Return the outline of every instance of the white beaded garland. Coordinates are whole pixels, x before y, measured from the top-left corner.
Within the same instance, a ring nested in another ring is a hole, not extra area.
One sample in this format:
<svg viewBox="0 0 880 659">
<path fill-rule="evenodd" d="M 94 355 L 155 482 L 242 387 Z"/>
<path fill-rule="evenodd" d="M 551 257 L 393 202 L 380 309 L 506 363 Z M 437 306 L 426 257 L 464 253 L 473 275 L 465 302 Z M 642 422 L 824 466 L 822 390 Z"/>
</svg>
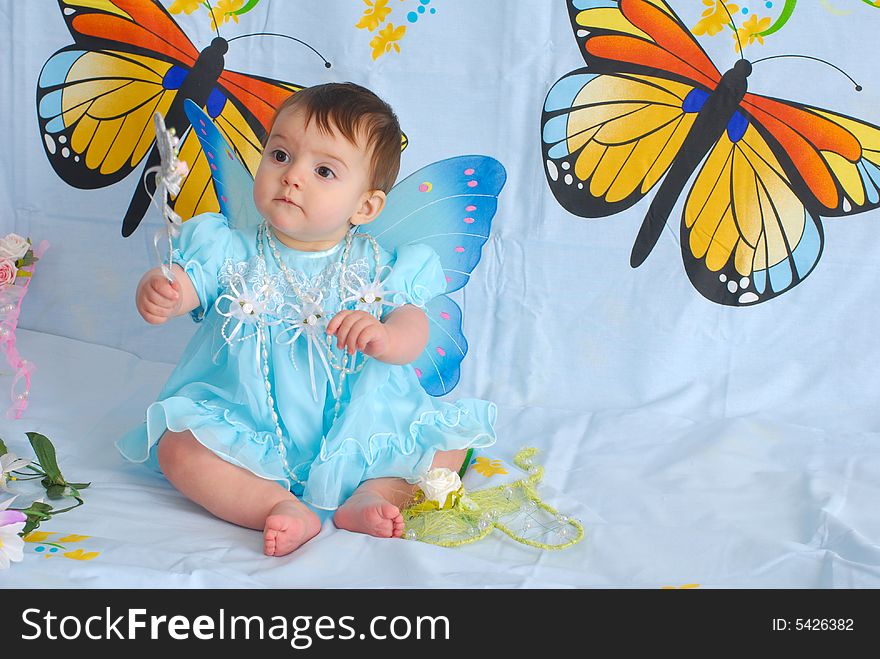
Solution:
<svg viewBox="0 0 880 659">
<path fill-rule="evenodd" d="M 283 260 L 265 220 L 258 229 L 257 238 L 258 258 L 263 265 L 262 270 L 266 274 L 263 244 L 264 236 L 272 252 L 275 261 L 297 298 L 312 311 L 303 322 L 309 325 L 316 325 L 324 313 L 319 300 L 302 290 Z M 286 449 L 283 442 L 284 435 L 279 423 L 279 418 L 275 409 L 271 383 L 269 377 L 269 341 L 266 322 L 260 314 L 257 321 L 257 335 L 262 361 L 262 373 L 267 394 L 267 404 L 275 427 L 276 447 L 285 470 L 293 481 L 305 485 L 303 481 L 295 477 L 286 459 Z M 347 351 L 343 351 L 342 358 L 338 361 L 332 351 L 332 336 L 326 336 L 327 354 L 331 367 L 340 371 L 340 375 L 334 410 L 334 422 L 339 415 L 343 385 L 346 375 L 359 372 L 366 362 L 366 355 L 357 368 L 348 365 L 349 357 Z M 344 290 L 346 267 L 350 254 L 354 234 L 352 229 L 346 235 L 339 276 L 339 290 Z M 367 234 L 355 234 L 370 241 L 373 251 L 376 267 L 380 264 L 379 246 L 373 237 Z M 405 536 L 409 539 L 415 539 L 415 530 L 409 530 Z M 268 276 L 266 276 L 265 286 L 270 287 Z M 252 313 L 252 309 L 244 309 L 246 313 Z"/>
</svg>

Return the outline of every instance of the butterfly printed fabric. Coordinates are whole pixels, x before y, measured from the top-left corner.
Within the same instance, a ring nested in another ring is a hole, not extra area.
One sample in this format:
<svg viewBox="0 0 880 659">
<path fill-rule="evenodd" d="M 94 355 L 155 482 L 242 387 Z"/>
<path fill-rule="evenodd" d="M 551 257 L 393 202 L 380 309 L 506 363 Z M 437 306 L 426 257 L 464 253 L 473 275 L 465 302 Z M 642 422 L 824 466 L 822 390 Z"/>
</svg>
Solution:
<svg viewBox="0 0 880 659">
<path fill-rule="evenodd" d="M 506 171 L 496 159 L 480 155 L 467 155 L 432 163 L 397 183 L 387 196 L 385 208 L 377 219 L 358 229 L 373 236 L 384 249 L 391 252 L 405 244 L 428 244 L 439 255 L 446 277 L 448 294 L 465 286 L 479 261 L 498 205 L 498 197 L 506 180 Z M 186 112 L 211 164 L 214 183 L 222 212 L 234 227 L 242 228 L 260 223 L 261 219 L 253 202 L 253 177 L 209 117 L 193 103 L 186 102 Z M 427 346 L 413 364 L 421 385 L 431 396 L 442 396 L 452 391 L 459 381 L 461 363 L 467 353 L 468 345 L 462 330 L 462 312 L 457 303 L 446 294 L 434 298 L 426 304 L 425 311 L 429 321 L 429 338 Z"/>
<path fill-rule="evenodd" d="M 146 156 L 146 169 L 159 164 L 159 155 L 154 146 L 153 115 L 158 111 L 181 138 L 179 158 L 190 166 L 190 173 L 174 203 L 174 211 L 184 219 L 220 208 L 211 184 L 211 169 L 195 136 L 186 133 L 189 126 L 182 104 L 187 98 L 205 110 L 250 172 L 255 172 L 261 154 L 260 139 L 267 133 L 276 107 L 301 86 L 223 69 L 228 43 L 218 36 L 200 53 L 166 10 L 157 0 L 61 0 L 57 2 L 75 43 L 56 52 L 43 66 L 37 85 L 37 113 L 46 155 L 59 177 L 76 188 L 93 189 L 114 184 L 129 175 Z M 149 205 L 149 193 L 139 181 L 123 221 L 122 234 L 128 236 L 137 228 Z"/>
<path fill-rule="evenodd" d="M 558 202 L 572 214 L 591 218 L 612 215 L 631 207 L 656 188 L 633 248 L 630 263 L 637 268 L 651 252 L 679 198 L 686 192 L 679 239 L 686 271 L 695 289 L 712 302 L 735 306 L 753 305 L 772 299 L 802 282 L 819 262 L 824 242 L 821 216 L 843 216 L 880 207 L 880 128 L 864 121 L 819 108 L 746 92 L 752 64 L 743 59 L 722 75 L 671 7 L 662 0 L 568 0 L 570 21 L 586 67 L 567 74 L 553 85 L 546 97 L 542 115 L 542 147 L 547 181 Z"/>
</svg>

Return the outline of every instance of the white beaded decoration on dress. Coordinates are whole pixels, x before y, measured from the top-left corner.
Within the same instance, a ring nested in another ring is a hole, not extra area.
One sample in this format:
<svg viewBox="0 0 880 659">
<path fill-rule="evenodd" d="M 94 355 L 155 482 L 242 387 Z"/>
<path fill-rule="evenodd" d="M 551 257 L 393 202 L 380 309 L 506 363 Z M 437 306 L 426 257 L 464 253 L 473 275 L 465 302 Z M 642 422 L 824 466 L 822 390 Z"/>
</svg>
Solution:
<svg viewBox="0 0 880 659">
<path fill-rule="evenodd" d="M 235 296 L 222 296 L 230 299 L 230 310 L 222 314 L 227 318 L 221 331 L 228 344 L 244 324 L 255 323 L 258 346 L 258 370 L 263 378 L 269 412 L 274 424 L 275 445 L 285 470 L 292 480 L 301 484 L 305 483 L 294 476 L 288 463 L 283 433 L 272 393 L 269 364 L 269 351 L 270 343 L 267 327 L 284 322 L 289 325 L 276 336 L 276 342 L 290 346 L 292 356 L 294 343 L 301 335 L 306 339 L 313 396 L 317 402 L 317 394 L 313 358 L 313 348 L 325 370 L 336 400 L 333 422 L 339 414 L 344 383 L 347 375 L 359 372 L 367 361 L 366 355 L 356 368 L 354 355 L 349 365 L 349 356 L 345 350 L 339 359 L 332 352 L 332 336 L 326 336 L 326 351 L 322 349 L 319 336 L 324 333 L 329 319 L 323 307 L 325 296 L 323 291 L 305 291 L 285 264 L 265 220 L 257 231 L 258 260 L 264 283 L 251 295 L 242 277 L 229 284 Z M 389 296 L 381 287 L 379 245 L 369 234 L 355 234 L 353 230 L 347 233 L 339 270 L 340 307 L 353 298 L 342 298 L 345 291 L 371 299 L 368 311 L 378 318 L 383 306 L 399 306 L 386 301 Z M 354 235 L 370 241 L 377 273 L 374 282 L 366 285 L 360 277 L 353 275 L 362 290 L 355 289 L 347 283 L 347 267 Z M 278 320 L 266 321 L 267 301 L 274 291 L 267 272 L 263 245 L 264 237 L 270 248 L 275 261 L 297 299 L 297 303 L 282 303 L 277 310 Z M 233 319 L 240 321 L 228 336 L 224 330 Z M 339 370 L 339 382 L 334 383 L 331 369 Z M 288 338 L 280 339 L 286 333 L 292 333 Z"/>
</svg>

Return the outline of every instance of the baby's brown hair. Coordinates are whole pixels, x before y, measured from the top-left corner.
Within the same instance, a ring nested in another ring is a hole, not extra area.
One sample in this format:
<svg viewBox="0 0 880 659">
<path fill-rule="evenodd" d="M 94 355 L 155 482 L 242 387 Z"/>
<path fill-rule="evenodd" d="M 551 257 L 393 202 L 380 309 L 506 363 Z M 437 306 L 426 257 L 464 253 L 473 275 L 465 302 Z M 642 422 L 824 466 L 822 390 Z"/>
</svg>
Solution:
<svg viewBox="0 0 880 659">
<path fill-rule="evenodd" d="M 284 110 L 304 110 L 306 126 L 314 119 L 322 131 L 330 133 L 336 130 L 351 143 L 357 145 L 357 135 L 361 130 L 366 138 L 366 146 L 371 151 L 370 172 L 370 188 L 390 192 L 399 173 L 402 136 L 398 120 L 390 106 L 371 91 L 357 84 L 347 83 L 329 83 L 306 88 L 289 96 L 276 111 L 272 124 Z"/>
</svg>

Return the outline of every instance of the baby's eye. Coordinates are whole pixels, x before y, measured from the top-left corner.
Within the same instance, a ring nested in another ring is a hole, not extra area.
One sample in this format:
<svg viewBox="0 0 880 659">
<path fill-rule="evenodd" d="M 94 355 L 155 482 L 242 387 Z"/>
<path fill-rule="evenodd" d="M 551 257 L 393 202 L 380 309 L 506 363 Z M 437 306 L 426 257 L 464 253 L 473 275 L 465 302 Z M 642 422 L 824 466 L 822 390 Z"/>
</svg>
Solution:
<svg viewBox="0 0 880 659">
<path fill-rule="evenodd" d="M 289 158 L 288 154 L 283 151 L 279 149 L 276 149 L 271 152 L 271 156 L 274 161 L 280 163 L 284 163 L 288 162 Z"/>
<path fill-rule="evenodd" d="M 316 172 L 320 177 L 328 179 L 334 178 L 335 176 L 334 172 L 329 168 L 325 166 L 319 166 L 316 170 Z"/>
</svg>

